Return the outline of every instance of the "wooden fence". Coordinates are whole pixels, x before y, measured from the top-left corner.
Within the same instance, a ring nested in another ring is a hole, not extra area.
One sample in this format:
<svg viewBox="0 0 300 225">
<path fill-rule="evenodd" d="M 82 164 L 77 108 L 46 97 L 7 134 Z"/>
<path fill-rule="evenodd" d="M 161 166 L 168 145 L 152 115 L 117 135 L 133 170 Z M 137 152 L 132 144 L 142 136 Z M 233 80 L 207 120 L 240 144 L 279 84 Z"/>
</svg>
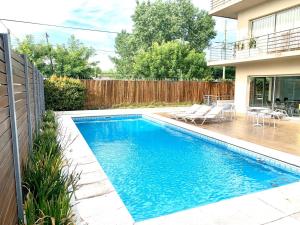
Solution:
<svg viewBox="0 0 300 225">
<path fill-rule="evenodd" d="M 32 147 L 32 138 L 38 130 L 41 117 L 44 110 L 44 99 L 43 78 L 37 69 L 28 61 L 26 56 L 21 56 L 17 54 L 10 49 L 10 38 L 8 34 L 0 34 L 0 224 L 10 225 L 14 225 L 18 223 L 18 219 L 23 221 L 23 204 L 21 180 L 23 170 L 25 162 Z"/>
<path fill-rule="evenodd" d="M 108 108 L 120 104 L 133 104 L 159 102 L 173 103 L 184 102 L 202 102 L 204 95 L 209 95 L 220 96 L 221 98 L 232 99 L 234 94 L 234 84 L 231 82 L 209 82 L 187 81 L 137 81 L 115 80 L 81 80 L 87 89 L 86 108 L 90 109 L 103 108 Z"/>
</svg>

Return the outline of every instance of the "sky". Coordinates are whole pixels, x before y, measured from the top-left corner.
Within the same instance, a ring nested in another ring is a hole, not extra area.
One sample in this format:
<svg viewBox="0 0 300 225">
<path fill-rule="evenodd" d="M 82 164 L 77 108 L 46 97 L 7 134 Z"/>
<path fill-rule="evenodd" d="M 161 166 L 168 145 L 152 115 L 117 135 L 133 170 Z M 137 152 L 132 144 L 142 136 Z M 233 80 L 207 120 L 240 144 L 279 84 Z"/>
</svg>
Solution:
<svg viewBox="0 0 300 225">
<path fill-rule="evenodd" d="M 1 2 L 0 15 L 0 19 L 9 19 L 29 21 L 35 22 L 87 28 L 106 30 L 120 32 L 122 29 L 131 32 L 132 28 L 131 16 L 134 12 L 136 0 L 53 0 L 49 1 L 43 0 L 28 0 L 24 1 L 16 0 L 9 0 Z M 65 43 L 70 35 L 73 34 L 85 44 L 94 48 L 97 54 L 92 60 L 100 61 L 100 68 L 105 71 L 114 68 L 114 64 L 110 61 L 109 56 L 114 56 L 114 40 L 117 34 L 100 33 L 48 27 L 33 25 L 29 25 L 4 21 L 0 21 L 0 32 L 6 32 L 6 28 L 10 28 L 12 39 L 12 44 L 15 45 L 15 38 L 21 39 L 28 34 L 32 34 L 37 41 L 41 40 L 45 40 L 45 33 L 47 32 L 49 36 L 49 42 L 53 44 L 60 43 Z M 216 28 L 217 34 L 216 41 L 222 41 L 224 38 L 224 19 L 216 18 Z M 201 9 L 210 10 L 210 0 L 192 0 L 195 6 Z M 230 20 L 227 24 L 227 28 L 229 32 L 229 40 L 235 38 L 235 21 Z"/>
</svg>

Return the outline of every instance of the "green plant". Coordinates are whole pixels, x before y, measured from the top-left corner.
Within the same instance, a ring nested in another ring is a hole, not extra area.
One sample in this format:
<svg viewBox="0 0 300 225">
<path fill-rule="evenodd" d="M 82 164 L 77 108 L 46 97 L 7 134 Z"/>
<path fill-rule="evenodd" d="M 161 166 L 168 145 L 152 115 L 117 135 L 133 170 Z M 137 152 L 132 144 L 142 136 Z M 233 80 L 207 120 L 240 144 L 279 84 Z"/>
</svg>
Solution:
<svg viewBox="0 0 300 225">
<path fill-rule="evenodd" d="M 249 43 L 249 47 L 250 49 L 255 48 L 256 48 L 257 43 L 255 38 L 251 37 L 253 38 L 250 38 Z"/>
<path fill-rule="evenodd" d="M 245 46 L 244 42 L 240 41 L 239 42 L 235 42 L 234 47 L 234 49 L 239 51 L 244 50 Z"/>
<path fill-rule="evenodd" d="M 85 88 L 83 84 L 82 84 L 80 80 L 71 78 L 53 76 L 45 81 L 45 102 L 47 110 L 62 111 L 73 110 L 78 110 L 83 109 L 85 100 Z"/>
<path fill-rule="evenodd" d="M 33 150 L 25 167 L 23 183 L 25 200 L 24 207 L 27 223 L 28 224 L 37 224 L 50 225 L 57 224 L 62 225 L 73 224 L 73 217 L 71 209 L 71 199 L 78 179 L 78 175 L 69 170 L 68 162 L 63 158 L 63 149 L 61 145 L 57 140 L 57 131 L 58 125 L 55 119 L 54 113 L 47 111 L 43 117 L 43 123 L 41 131 L 39 132 L 34 141 Z"/>
</svg>

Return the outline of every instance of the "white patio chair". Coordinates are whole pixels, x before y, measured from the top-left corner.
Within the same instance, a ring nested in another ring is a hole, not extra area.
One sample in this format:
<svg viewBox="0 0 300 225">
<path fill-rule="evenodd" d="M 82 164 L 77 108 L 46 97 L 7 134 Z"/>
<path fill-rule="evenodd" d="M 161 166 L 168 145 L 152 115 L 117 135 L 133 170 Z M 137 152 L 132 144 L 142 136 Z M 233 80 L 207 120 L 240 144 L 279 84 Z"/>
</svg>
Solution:
<svg viewBox="0 0 300 225">
<path fill-rule="evenodd" d="M 273 121 L 273 126 L 275 129 L 276 125 L 276 119 L 273 114 L 274 111 L 270 110 L 262 110 L 262 111 L 258 113 L 258 117 L 262 119 L 262 126 L 265 126 L 265 120 L 268 119 L 269 121 L 269 125 L 271 125 L 271 121 Z"/>
<path fill-rule="evenodd" d="M 284 119 L 288 117 L 288 112 L 287 114 L 286 110 L 281 109 L 277 109 L 271 113 L 276 119 Z"/>
<path fill-rule="evenodd" d="M 223 107 L 223 111 L 224 117 L 228 116 L 228 114 L 231 121 L 233 119 L 236 118 L 236 111 L 235 107 L 234 100 L 218 100 L 217 102 L 217 106 L 219 106 Z"/>
</svg>

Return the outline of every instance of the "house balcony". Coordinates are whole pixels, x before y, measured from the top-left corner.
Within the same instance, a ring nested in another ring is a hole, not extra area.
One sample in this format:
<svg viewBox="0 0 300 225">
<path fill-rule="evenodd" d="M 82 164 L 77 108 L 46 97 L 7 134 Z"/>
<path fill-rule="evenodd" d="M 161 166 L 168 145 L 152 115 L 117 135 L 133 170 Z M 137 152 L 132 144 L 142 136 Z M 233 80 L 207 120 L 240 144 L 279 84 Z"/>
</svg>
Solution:
<svg viewBox="0 0 300 225">
<path fill-rule="evenodd" d="M 220 66 L 231 65 L 233 66 L 242 63 L 254 61 L 271 60 L 283 58 L 294 57 L 300 57 L 300 28 L 297 28 L 288 30 L 274 33 L 258 37 L 248 39 L 226 44 L 222 43 L 216 43 L 211 46 L 209 50 L 209 54 L 208 63 L 209 66 Z"/>
<path fill-rule="evenodd" d="M 246 9 L 250 8 L 254 6 L 262 3 L 267 1 L 269 0 L 211 0 L 211 9 L 209 13 L 210 15 L 215 16 L 237 19 L 238 12 L 240 12 Z"/>
</svg>

